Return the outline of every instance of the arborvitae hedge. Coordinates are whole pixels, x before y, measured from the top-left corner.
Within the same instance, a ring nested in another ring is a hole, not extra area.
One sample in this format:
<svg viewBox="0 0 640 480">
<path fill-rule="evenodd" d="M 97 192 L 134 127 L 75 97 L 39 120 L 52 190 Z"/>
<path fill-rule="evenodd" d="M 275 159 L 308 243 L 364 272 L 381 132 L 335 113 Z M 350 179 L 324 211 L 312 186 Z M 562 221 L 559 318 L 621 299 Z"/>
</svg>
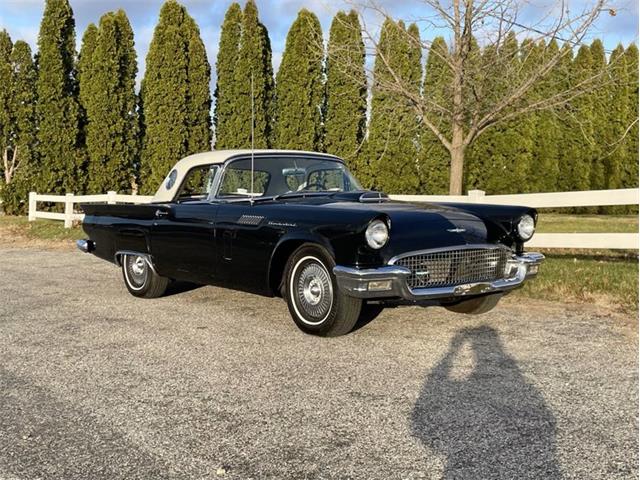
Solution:
<svg viewBox="0 0 640 480">
<path fill-rule="evenodd" d="M 35 160 L 36 119 L 35 115 L 36 101 L 36 92 L 35 87 L 37 74 L 30 47 L 26 42 L 19 40 L 13 46 L 10 58 L 11 71 L 10 86 L 11 94 L 9 104 L 11 123 L 7 154 L 15 168 L 8 184 L 3 185 L 0 193 L 3 201 L 3 208 L 6 214 L 24 214 L 28 205 L 28 193 L 32 187 L 38 171 L 38 166 Z"/>
<path fill-rule="evenodd" d="M 539 111 L 531 115 L 534 122 L 534 133 L 531 164 L 528 178 L 529 192 L 547 192 L 556 190 L 559 173 L 559 157 L 562 147 L 563 140 L 562 135 L 562 125 L 559 120 L 557 112 L 549 111 Z M 562 80 L 562 75 L 559 75 L 559 70 L 555 69 L 534 88 L 531 95 L 537 101 L 550 97 L 556 94 Z M 547 56 L 555 55 L 560 51 L 557 42 L 553 40 L 545 52 L 544 45 L 537 45 L 534 51 L 535 55 L 530 62 L 535 66 L 544 61 Z"/>
<path fill-rule="evenodd" d="M 84 192 L 88 172 L 91 191 L 129 190 L 133 173 L 138 173 L 145 193 L 152 193 L 172 165 L 187 154 L 211 148 L 210 69 L 198 27 L 183 6 L 172 0 L 163 5 L 147 58 L 139 105 L 135 106 L 134 85 L 136 66 L 132 32 L 123 13 L 105 15 L 99 29 L 91 24 L 84 33 L 81 51 L 76 63 L 74 19 L 68 0 L 46 0 L 38 41 L 38 69 L 25 42 L 12 44 L 7 32 L 0 32 L 0 148 L 10 153 L 16 147 L 26 160 L 0 194 L 7 212 L 20 210 L 29 189 L 47 193 Z M 392 79 L 380 55 L 385 55 L 405 88 L 447 105 L 450 71 L 443 60 L 449 51 L 442 37 L 433 40 L 422 85 L 418 30 L 387 19 L 382 28 L 374 70 L 369 126 L 365 128 L 367 91 L 364 64 L 364 45 L 356 12 L 339 12 L 332 23 L 325 60 L 317 50 L 323 36 L 315 16 L 304 10 L 292 25 L 278 78 L 277 111 L 269 38 L 253 0 L 248 1 L 243 12 L 238 4 L 232 4 L 225 17 L 218 54 L 215 121 L 218 149 L 251 146 L 251 76 L 254 80 L 255 118 L 255 146 L 324 149 L 345 158 L 364 184 L 395 193 L 443 193 L 447 192 L 449 154 L 423 125 L 403 95 L 388 91 Z M 523 77 L 561 47 L 563 58 L 530 92 L 530 99 L 545 99 L 589 78 L 608 61 L 610 78 L 601 86 L 552 111 L 535 112 L 489 128 L 468 150 L 465 176 L 466 188 L 480 188 L 492 193 L 638 187 L 638 125 L 632 126 L 638 117 L 638 49 L 634 44 L 607 54 L 599 40 L 575 50 L 573 46 L 543 45 L 524 40 L 517 56 L 518 41 L 513 35 L 499 52 L 473 44 L 474 66 L 467 75 L 484 74 L 483 92 L 497 92 L 521 78 L 505 78 L 506 72 Z M 468 89 L 463 94 L 466 101 L 484 102 Z M 434 115 L 428 118 L 447 131 L 446 120 Z M 326 83 L 323 87 L 322 66 L 326 66 Z M 499 69 L 511 61 L 516 68 Z"/>
<path fill-rule="evenodd" d="M 421 77 L 419 38 L 417 27 L 413 23 L 407 30 L 402 22 L 396 23 L 390 19 L 386 19 L 382 27 L 374 69 L 374 80 L 371 117 L 366 153 L 369 160 L 369 178 L 365 176 L 364 181 L 369 185 L 373 184 L 376 188 L 393 193 L 413 193 L 418 190 L 419 182 L 417 141 L 418 121 L 414 111 L 404 96 L 390 89 L 401 88 L 415 93 L 419 92 Z M 391 68 L 400 80 L 400 86 L 391 73 Z"/>
<path fill-rule="evenodd" d="M 326 90 L 325 136 L 324 145 L 326 151 L 344 158 L 357 176 L 363 168 L 358 160 L 362 160 L 361 149 L 366 129 L 367 84 L 365 68 L 365 49 L 358 14 L 352 10 L 348 14 L 341 11 L 337 13 L 332 22 L 329 36 L 326 72 L 327 77 Z"/>
<path fill-rule="evenodd" d="M 625 52 L 626 77 L 629 87 L 629 96 L 628 101 L 629 107 L 626 125 L 632 125 L 632 122 L 637 122 L 632 127 L 625 138 L 623 144 L 626 151 L 622 175 L 622 188 L 638 188 L 638 153 L 639 149 L 638 138 L 639 138 L 638 109 L 639 100 L 638 95 L 639 91 L 638 84 L 638 49 L 636 45 L 632 43 Z"/>
<path fill-rule="evenodd" d="M 321 25 L 316 15 L 303 8 L 289 30 L 281 64 L 276 79 L 276 105 L 273 144 L 274 148 L 309 150 L 322 150 L 322 114 L 324 96 L 323 75 L 323 67 L 324 55 Z"/>
<path fill-rule="evenodd" d="M 233 3 L 226 12 L 221 31 L 216 67 L 217 76 L 215 94 L 216 102 L 215 106 L 214 121 L 216 140 L 216 149 L 227 149 L 235 143 L 232 129 L 235 106 L 235 70 L 238 59 L 242 32 L 242 11 L 239 3 Z"/>
<path fill-rule="evenodd" d="M 253 76 L 254 122 L 254 148 L 268 148 L 271 144 L 274 110 L 274 85 L 270 42 L 267 31 L 263 24 L 259 21 L 257 8 L 253 0 L 248 0 L 243 12 L 242 35 L 240 46 L 239 55 L 234 74 L 235 91 L 234 96 L 234 111 L 231 121 L 229 137 L 226 146 L 230 148 L 247 148 L 251 146 L 252 92 L 251 81 Z"/>
<path fill-rule="evenodd" d="M 139 126 L 136 108 L 135 79 L 137 71 L 136 55 L 134 47 L 133 31 L 123 10 L 102 15 L 90 57 L 82 59 L 80 74 L 80 84 L 81 100 L 87 117 L 86 138 L 87 151 L 89 159 L 88 176 L 88 192 L 99 193 L 110 190 L 125 192 L 131 190 L 137 153 Z"/>
<path fill-rule="evenodd" d="M 67 0 L 46 0 L 44 13 L 38 39 L 38 69 L 37 92 L 38 102 L 36 106 L 38 126 L 37 136 L 38 152 L 41 168 L 37 185 L 37 191 L 49 193 L 83 192 L 85 184 L 85 152 L 81 145 L 80 126 L 80 114 L 75 65 L 75 23 L 72 10 Z"/>
<path fill-rule="evenodd" d="M 147 57 L 146 69 L 141 89 L 141 107 L 144 124 L 140 179 L 142 193 L 153 194 L 161 181 L 176 161 L 189 154 L 209 149 L 210 141 L 209 89 L 210 69 L 197 26 L 184 7 L 174 0 L 168 0 L 161 9 L 159 22 L 156 27 Z"/>
<path fill-rule="evenodd" d="M 448 194 L 449 182 L 449 170 L 450 158 L 449 153 L 432 131 L 425 126 L 420 136 L 420 173 L 422 190 L 431 194 Z M 451 76 L 451 71 L 446 62 L 449 55 L 448 48 L 443 37 L 436 37 L 432 43 L 427 60 L 425 75 L 423 85 L 423 95 L 431 99 L 436 103 L 442 106 L 447 106 L 451 95 L 449 88 Z M 433 112 L 428 119 L 446 134 L 450 130 L 447 119 Z"/>
<path fill-rule="evenodd" d="M 11 55 L 13 46 L 8 31 L 4 30 L 0 32 L 0 155 L 2 155 L 9 144 L 10 138 L 10 134 L 12 122 L 10 105 L 11 99 Z M 0 164 L 0 169 L 4 168 Z"/>
</svg>

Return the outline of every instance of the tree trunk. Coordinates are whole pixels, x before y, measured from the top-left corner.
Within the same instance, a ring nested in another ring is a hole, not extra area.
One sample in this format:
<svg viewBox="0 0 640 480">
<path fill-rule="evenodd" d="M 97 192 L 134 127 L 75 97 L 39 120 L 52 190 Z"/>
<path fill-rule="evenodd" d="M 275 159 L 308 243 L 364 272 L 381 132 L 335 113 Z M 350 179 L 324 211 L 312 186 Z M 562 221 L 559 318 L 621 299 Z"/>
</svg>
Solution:
<svg viewBox="0 0 640 480">
<path fill-rule="evenodd" d="M 12 174 L 12 169 L 10 168 L 8 156 L 8 148 L 5 148 L 3 152 L 3 168 L 5 180 L 5 184 L 9 184 L 11 180 Z"/>
<path fill-rule="evenodd" d="M 453 124 L 450 154 L 451 159 L 450 172 L 450 180 L 449 195 L 462 195 L 463 185 L 465 147 L 463 139 L 463 132 L 461 126 Z"/>
</svg>

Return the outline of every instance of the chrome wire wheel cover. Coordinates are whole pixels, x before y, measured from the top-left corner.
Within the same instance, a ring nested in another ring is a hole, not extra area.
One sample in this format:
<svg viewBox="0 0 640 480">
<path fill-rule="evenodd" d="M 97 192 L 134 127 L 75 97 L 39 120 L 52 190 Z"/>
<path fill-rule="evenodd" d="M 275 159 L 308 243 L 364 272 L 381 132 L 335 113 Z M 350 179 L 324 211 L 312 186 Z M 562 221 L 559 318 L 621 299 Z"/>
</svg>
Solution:
<svg viewBox="0 0 640 480">
<path fill-rule="evenodd" d="M 317 325 L 323 322 L 328 316 L 331 310 L 333 303 L 333 290 L 332 281 L 328 271 L 320 261 L 314 257 L 305 257 L 298 262 L 294 268 L 292 282 L 292 293 L 295 297 L 294 301 L 296 306 L 300 309 L 299 316 L 302 321 L 310 325 Z"/>
<path fill-rule="evenodd" d="M 143 256 L 129 255 L 125 255 L 125 274 L 130 287 L 135 290 L 139 290 L 143 288 L 147 280 L 148 272 L 149 267 L 146 260 Z"/>
</svg>

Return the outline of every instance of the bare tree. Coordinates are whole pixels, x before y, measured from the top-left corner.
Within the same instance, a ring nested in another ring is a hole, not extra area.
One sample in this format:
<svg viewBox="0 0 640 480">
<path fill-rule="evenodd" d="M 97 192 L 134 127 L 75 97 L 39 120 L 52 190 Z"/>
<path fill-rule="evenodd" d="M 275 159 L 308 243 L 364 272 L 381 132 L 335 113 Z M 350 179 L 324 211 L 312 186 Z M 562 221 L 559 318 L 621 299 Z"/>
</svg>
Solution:
<svg viewBox="0 0 640 480">
<path fill-rule="evenodd" d="M 603 84 L 608 77 L 606 70 L 592 72 L 587 78 L 568 82 L 560 87 L 551 95 L 544 98 L 531 94 L 532 89 L 545 80 L 564 57 L 571 54 L 571 48 L 548 48 L 552 39 L 572 47 L 584 43 L 603 11 L 615 16 L 615 11 L 603 0 L 594 0 L 593 4 L 573 12 L 565 0 L 558 0 L 544 14 L 525 0 L 420 0 L 424 8 L 414 10 L 420 14 L 404 20 L 416 23 L 424 32 L 445 30 L 450 32 L 449 47 L 445 52 L 434 51 L 450 69 L 449 82 L 444 100 L 419 94 L 393 70 L 393 62 L 378 49 L 376 29 L 365 21 L 373 11 L 377 18 L 389 16 L 382 5 L 373 0 L 366 0 L 356 6 L 361 15 L 364 35 L 368 48 L 375 50 L 390 72 L 383 81 L 376 80 L 376 87 L 401 96 L 413 107 L 422 124 L 434 134 L 451 155 L 449 193 L 456 196 L 462 193 L 466 150 L 487 129 L 497 124 L 532 112 L 557 108 Z M 542 61 L 532 65 L 525 61 L 531 50 L 532 42 L 543 46 Z M 513 36 L 531 39 L 513 48 Z M 420 49 L 430 51 L 431 41 L 418 41 Z M 491 55 L 481 55 L 481 51 L 491 53 Z M 512 61 L 515 55 L 520 61 Z M 530 19 L 526 23 L 521 17 Z"/>
</svg>

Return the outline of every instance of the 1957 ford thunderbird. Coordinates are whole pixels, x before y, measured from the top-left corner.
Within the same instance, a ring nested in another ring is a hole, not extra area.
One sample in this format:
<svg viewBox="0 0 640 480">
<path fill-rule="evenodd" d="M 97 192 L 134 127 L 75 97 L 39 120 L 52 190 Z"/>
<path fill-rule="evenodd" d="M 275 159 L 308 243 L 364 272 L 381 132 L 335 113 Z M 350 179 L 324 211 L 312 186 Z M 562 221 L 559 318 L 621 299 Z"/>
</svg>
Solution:
<svg viewBox="0 0 640 480">
<path fill-rule="evenodd" d="M 199 153 L 180 160 L 166 177 L 149 204 L 83 204 L 84 217 L 83 228 L 89 238 L 78 242 L 79 249 L 120 265 L 127 290 L 136 297 L 153 298 L 163 295 L 169 283 L 175 280 L 220 286 L 268 296 L 283 296 L 296 325 L 306 333 L 332 337 L 350 332 L 360 317 L 372 318 L 385 307 L 405 304 L 442 306 L 454 312 L 473 314 L 489 312 L 503 295 L 535 276 L 544 257 L 540 253 L 524 252 L 523 244 L 533 236 L 538 213 L 533 208 L 474 204 L 415 204 L 389 200 L 386 194 L 364 190 L 340 159 L 332 155 L 298 151 L 236 150 Z"/>
</svg>

